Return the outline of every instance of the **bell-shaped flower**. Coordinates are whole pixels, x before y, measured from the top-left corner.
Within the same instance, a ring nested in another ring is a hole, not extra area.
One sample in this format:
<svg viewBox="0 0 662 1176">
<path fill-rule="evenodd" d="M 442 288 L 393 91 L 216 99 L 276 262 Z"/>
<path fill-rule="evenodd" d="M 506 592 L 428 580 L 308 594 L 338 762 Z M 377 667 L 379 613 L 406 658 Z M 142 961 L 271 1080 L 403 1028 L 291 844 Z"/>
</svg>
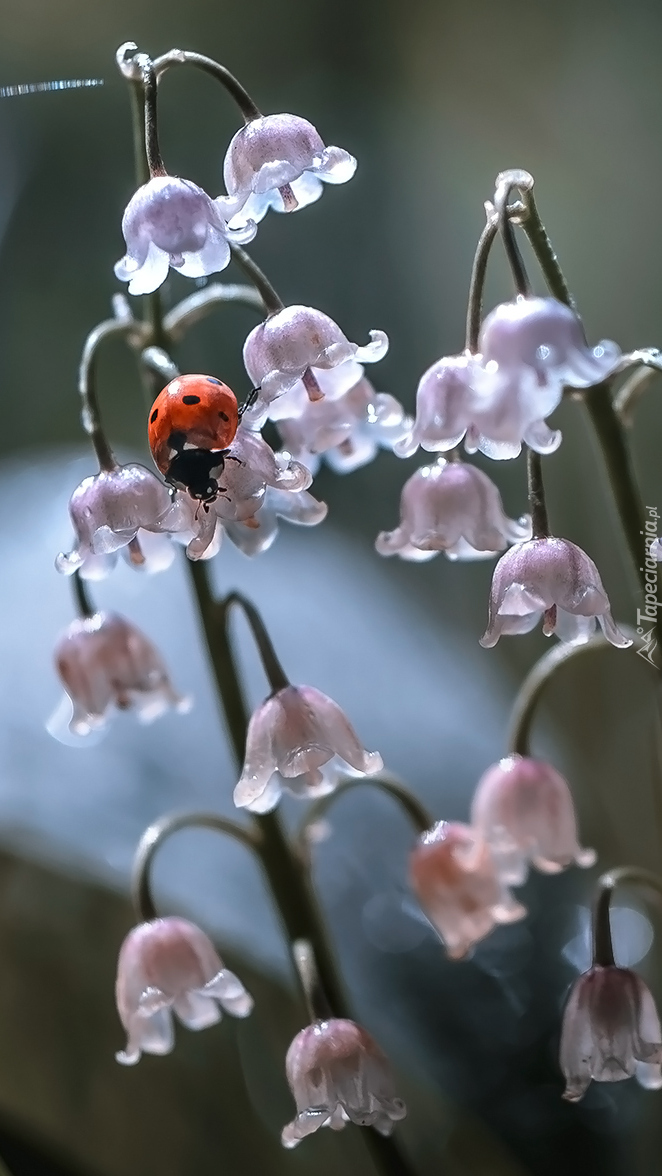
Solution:
<svg viewBox="0 0 662 1176">
<path fill-rule="evenodd" d="M 489 457 L 500 459 L 518 456 L 523 441 L 539 453 L 550 454 L 560 445 L 561 433 L 550 429 L 545 420 L 561 402 L 564 387 L 585 388 L 601 382 L 616 371 L 621 359 L 621 351 L 615 343 L 605 340 L 592 349 L 587 345 L 581 321 L 573 310 L 552 298 L 519 297 L 515 301 L 499 305 L 485 319 L 478 339 L 482 362 L 476 374 L 475 391 L 479 393 L 472 420 L 474 436 L 467 439 L 467 449 L 478 448 Z"/>
<path fill-rule="evenodd" d="M 262 812 L 263 798 L 275 773 L 279 773 L 287 790 L 302 798 L 322 795 L 333 790 L 341 774 L 351 772 L 361 775 L 374 774 L 382 769 L 383 761 L 378 753 L 365 750 L 345 714 L 334 701 L 313 687 L 288 685 L 272 694 L 253 714 L 249 723 L 246 742 L 246 754 L 241 777 L 234 791 L 235 805 Z M 273 803 L 273 784 L 268 794 Z"/>
<path fill-rule="evenodd" d="M 344 1019 L 318 1020 L 297 1034 L 289 1048 L 286 1059 L 286 1074 L 297 1108 L 296 1118 L 283 1129 L 281 1140 L 285 1148 L 293 1148 L 304 1138 L 325 1126 L 340 1131 L 349 1120 L 356 1125 L 372 1127 L 385 1137 L 391 1134 L 395 1123 L 407 1116 L 404 1102 L 396 1097 L 393 1077 L 388 1060 L 372 1038 L 364 1029 L 352 1021 Z"/>
<path fill-rule="evenodd" d="M 321 454 L 337 473 L 348 473 L 372 461 L 380 448 L 391 449 L 409 430 L 411 423 L 398 401 L 388 394 L 376 392 L 368 379 L 363 377 L 343 395 L 334 399 L 325 397 L 320 401 L 307 401 L 298 415 L 278 420 L 277 427 L 286 449 L 314 472 Z M 292 396 L 292 392 L 288 392 L 278 401 L 278 405 Z"/>
<path fill-rule="evenodd" d="M 129 464 L 86 478 L 74 491 L 69 504 L 69 510 L 76 537 L 75 546 L 69 554 L 59 554 L 55 565 L 60 572 L 69 575 L 79 570 L 85 578 L 97 579 L 107 574 L 116 563 L 120 552 L 131 566 L 148 572 L 159 571 L 169 566 L 174 558 L 174 550 L 167 536 L 186 530 L 188 516 L 176 498 L 172 498 L 166 486 L 151 472 L 139 464 Z"/>
<path fill-rule="evenodd" d="M 129 282 L 129 293 L 135 295 L 151 293 L 164 282 L 171 266 L 187 277 L 198 278 L 224 269 L 230 263 L 230 242 L 245 243 L 254 237 L 258 227 L 250 220 L 243 229 L 230 229 L 225 218 L 223 204 L 211 199 L 203 190 L 190 181 L 172 176 L 157 176 L 139 188 L 130 200 L 122 219 L 122 229 L 127 249 L 126 255 L 114 266 L 118 280 Z"/>
<path fill-rule="evenodd" d="M 486 318 L 481 329 L 479 343 L 484 369 L 493 370 L 507 381 L 528 378 L 531 373 L 539 389 L 551 384 L 576 388 L 586 388 L 601 382 L 615 372 L 621 360 L 621 349 L 614 343 L 606 339 L 593 348 L 588 346 L 580 318 L 572 309 L 555 299 L 520 296 L 514 301 L 498 305 Z"/>
<path fill-rule="evenodd" d="M 313 480 L 310 471 L 287 453 L 275 453 L 259 434 L 241 425 L 224 457 L 224 467 L 219 477 L 222 490 L 212 504 L 198 502 L 189 498 L 190 530 L 186 537 L 188 557 L 195 560 L 204 557 L 214 542 L 218 547 L 218 521 L 222 522 L 224 526 L 237 523 L 256 530 L 261 526 L 255 517 L 266 503 L 268 488 L 294 496 L 307 489 Z M 283 514 L 283 502 L 279 497 L 277 513 Z M 295 515 L 298 509 L 294 504 L 290 509 Z"/>
<path fill-rule="evenodd" d="M 662 1088 L 662 1033 L 659 1016 L 652 995 L 643 980 L 632 970 L 611 965 L 605 966 L 594 965 L 589 971 L 581 975 L 574 983 L 563 1016 L 560 1049 L 560 1065 L 566 1080 L 565 1099 L 572 1102 L 580 1100 L 592 1081 L 615 1082 L 635 1075 L 642 1086 L 654 1089 Z"/>
<path fill-rule="evenodd" d="M 549 874 L 557 873 L 574 863 L 583 868 L 592 866 L 596 860 L 596 851 L 579 846 L 575 813 L 571 792 L 564 777 L 547 762 L 512 754 L 489 768 L 479 782 L 471 805 L 471 824 L 489 845 L 498 872 L 505 885 L 518 886 L 526 882 L 529 862 L 540 871 Z"/>
<path fill-rule="evenodd" d="M 323 183 L 342 184 L 352 177 L 356 168 L 356 159 L 347 152 L 337 147 L 326 147 L 314 126 L 303 118 L 288 114 L 274 114 L 253 119 L 237 132 L 231 141 L 224 162 L 224 179 L 228 194 L 226 201 L 229 212 L 238 210 L 231 222 L 232 226 L 242 226 L 249 221 L 259 222 L 270 208 L 280 212 L 290 212 L 316 201 L 322 195 Z"/>
<path fill-rule="evenodd" d="M 543 632 L 548 636 L 555 632 L 563 641 L 585 641 L 589 639 L 598 621 L 605 636 L 615 647 L 627 648 L 632 642 L 620 631 L 612 619 L 610 605 L 597 568 L 587 554 L 570 541 L 554 537 L 534 539 L 515 545 L 501 557 L 494 571 L 489 602 L 488 626 L 480 642 L 486 649 L 494 646 L 501 636 L 528 633 L 543 619 Z"/>
<path fill-rule="evenodd" d="M 529 538 L 531 533 L 530 519 L 526 516 L 515 522 L 506 516 L 498 489 L 482 470 L 466 463 L 439 458 L 435 464 L 418 469 L 403 486 L 400 507 L 400 526 L 391 532 L 382 532 L 376 540 L 376 550 L 383 556 L 397 555 L 402 559 L 420 561 L 431 559 L 442 550 L 450 560 L 489 558 L 513 543 Z"/>
<path fill-rule="evenodd" d="M 388 349 L 388 339 L 383 331 L 370 331 L 371 341 L 365 348 L 351 343 L 332 319 L 322 312 L 310 307 L 295 305 L 286 307 L 270 316 L 251 331 L 245 342 L 243 354 L 246 370 L 255 387 L 260 389 L 258 406 L 267 405 L 302 381 L 311 400 L 320 400 L 324 394 L 317 381 L 313 369 L 330 370 L 352 359 L 361 363 L 375 362 L 383 358 Z"/>
<path fill-rule="evenodd" d="M 410 883 L 424 912 L 444 942 L 448 956 L 452 959 L 460 959 L 479 941 L 489 934 L 497 924 L 504 924 L 519 920 L 527 914 L 526 909 L 516 901 L 500 877 L 487 843 L 473 828 L 460 823 L 440 821 L 420 837 L 410 857 L 409 870 Z"/>
<path fill-rule="evenodd" d="M 412 427 L 401 441 L 393 447 L 399 457 L 409 457 L 421 446 L 429 452 L 444 452 L 455 448 L 472 427 L 474 406 L 476 399 L 475 386 L 480 364 L 480 356 L 476 356 L 467 351 L 463 354 L 442 358 L 434 363 L 422 376 L 418 385 L 416 400 L 416 415 Z"/>
<path fill-rule="evenodd" d="M 201 1030 L 221 1020 L 221 1009 L 236 1017 L 245 1017 L 252 1011 L 253 1001 L 236 975 L 225 968 L 209 938 L 194 924 L 179 917 L 155 918 L 133 928 L 124 941 L 119 954 L 116 987 L 116 1000 L 119 1016 L 127 1035 L 126 1049 L 116 1054 L 117 1061 L 128 1066 L 139 1062 L 142 1053 L 161 1055 L 171 1052 L 174 1045 L 173 1012 L 188 1029 Z"/>
<path fill-rule="evenodd" d="M 70 734 L 82 736 L 105 726 L 113 707 L 121 710 L 134 709 L 140 721 L 150 723 L 170 707 L 182 712 L 189 709 L 189 700 L 181 697 L 174 691 L 160 654 L 143 633 L 118 614 L 99 612 L 91 616 L 75 619 L 59 638 L 55 648 L 55 666 L 73 709 L 69 725 Z"/>
<path fill-rule="evenodd" d="M 268 485 L 262 504 L 255 515 L 245 521 L 224 521 L 223 528 L 232 542 L 247 556 L 255 556 L 269 549 L 277 537 L 280 519 L 293 524 L 307 526 L 316 526 L 326 518 L 328 511 L 327 504 L 317 499 L 305 489 L 295 492 L 275 488 Z"/>
</svg>

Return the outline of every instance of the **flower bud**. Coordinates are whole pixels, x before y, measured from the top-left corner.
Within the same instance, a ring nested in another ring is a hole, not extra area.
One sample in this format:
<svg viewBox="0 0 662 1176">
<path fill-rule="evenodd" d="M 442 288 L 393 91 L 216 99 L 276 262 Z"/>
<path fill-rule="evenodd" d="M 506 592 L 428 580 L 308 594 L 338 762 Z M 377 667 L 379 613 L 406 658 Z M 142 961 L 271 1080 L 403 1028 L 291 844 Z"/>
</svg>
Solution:
<svg viewBox="0 0 662 1176">
<path fill-rule="evenodd" d="M 488 559 L 511 544 L 529 537 L 532 530 L 528 516 L 516 521 L 506 517 L 498 488 L 479 468 L 460 461 L 450 461 L 440 458 L 434 465 L 419 468 L 405 484 L 401 496 L 399 527 L 391 532 L 381 532 L 376 542 L 376 550 L 383 556 L 398 555 L 402 559 L 418 561 L 428 560 L 442 550 L 450 560 Z"/>
<path fill-rule="evenodd" d="M 526 915 L 526 909 L 518 903 L 500 879 L 488 846 L 484 840 L 475 830 L 464 824 L 441 821 L 421 836 L 410 857 L 409 872 L 410 882 L 423 910 L 443 940 L 450 959 L 460 959 L 480 940 L 489 934 L 497 924 L 517 921 Z"/>
<path fill-rule="evenodd" d="M 245 764 L 234 794 L 235 805 L 254 811 L 265 811 L 265 793 L 271 809 L 276 805 L 282 786 L 301 799 L 322 795 L 333 790 L 342 771 L 363 775 L 374 774 L 382 769 L 383 761 L 378 753 L 365 751 L 344 712 L 334 701 L 313 687 L 288 685 L 268 698 L 252 715 L 247 732 Z M 277 771 L 282 779 L 272 779 Z"/>
<path fill-rule="evenodd" d="M 71 734 L 83 736 L 106 725 L 113 706 L 120 710 L 135 709 L 140 722 L 151 722 L 171 706 L 181 712 L 189 709 L 189 700 L 182 698 L 174 691 L 159 653 L 149 640 L 134 626 L 117 614 L 98 612 L 91 616 L 75 619 L 58 640 L 55 650 L 55 662 L 58 674 L 73 706 L 73 713 L 69 726 Z"/>
<path fill-rule="evenodd" d="M 224 178 L 228 194 L 225 201 L 230 215 L 233 209 L 238 210 L 231 223 L 233 227 L 262 220 L 269 208 L 282 212 L 290 212 L 316 201 L 322 195 L 323 183 L 340 184 L 350 180 L 356 168 L 356 160 L 347 152 L 337 147 L 326 147 L 314 126 L 305 119 L 290 114 L 274 114 L 253 119 L 235 134 L 226 153 L 224 164 Z"/>
<path fill-rule="evenodd" d="M 116 278 L 129 282 L 129 293 L 135 295 L 151 293 L 164 282 L 171 266 L 187 277 L 197 278 L 222 270 L 229 264 L 231 255 L 229 241 L 241 243 L 251 240 L 257 231 L 255 224 L 250 220 L 242 231 L 229 229 L 221 205 L 191 181 L 171 176 L 157 176 L 139 188 L 129 202 L 122 219 L 122 229 L 128 253 L 115 265 Z"/>
<path fill-rule="evenodd" d="M 283 1129 L 281 1140 L 285 1148 L 293 1148 L 304 1138 L 325 1125 L 339 1131 L 349 1121 L 360 1126 L 370 1126 L 386 1137 L 392 1133 L 394 1124 L 406 1116 L 406 1106 L 395 1095 L 394 1083 L 388 1060 L 368 1033 L 352 1021 L 343 1019 L 316 1022 L 303 1030 L 294 1038 L 286 1056 L 286 1075 L 297 1106 L 297 1117 Z"/>
<path fill-rule="evenodd" d="M 651 1088 L 662 1088 L 662 1032 L 658 1013 L 652 995 L 643 981 L 634 971 L 612 965 L 604 966 L 595 965 L 575 981 L 564 1012 L 560 1048 L 560 1064 L 566 1080 L 565 1099 L 572 1102 L 580 1101 L 592 1081 L 614 1082 L 636 1075 L 641 1085 Z"/>
<path fill-rule="evenodd" d="M 173 1012 L 188 1029 L 201 1030 L 221 1019 L 221 1008 L 235 1017 L 245 1017 L 252 1011 L 253 1001 L 238 978 L 224 967 L 211 941 L 197 926 L 181 918 L 167 917 L 140 924 L 129 933 L 120 949 L 116 986 L 116 1001 L 119 1015 L 128 1037 L 126 1049 L 116 1054 L 117 1061 L 128 1066 L 139 1062 L 142 1052 L 160 1055 L 170 1053 L 174 1045 Z"/>
<path fill-rule="evenodd" d="M 333 320 L 321 312 L 308 306 L 287 306 L 269 317 L 249 334 L 244 345 L 244 361 L 246 370 L 254 385 L 260 388 L 260 403 L 268 404 L 303 380 L 306 385 L 310 399 L 321 399 L 323 395 L 311 373 L 312 368 L 331 369 L 353 359 L 361 363 L 379 361 L 388 351 L 388 338 L 382 331 L 370 331 L 371 343 L 362 348 L 350 342 Z"/>
<path fill-rule="evenodd" d="M 167 536 L 187 529 L 188 518 L 178 499 L 172 499 L 165 485 L 150 471 L 138 464 L 127 464 L 85 479 L 74 492 L 69 503 L 69 510 L 76 537 L 75 547 L 68 555 L 60 554 L 56 561 L 57 569 L 68 576 L 79 569 L 84 578 L 100 578 L 113 568 L 120 552 L 132 567 L 150 572 L 162 570 L 170 565 L 175 555 Z"/>
<path fill-rule="evenodd" d="M 632 643 L 616 626 L 611 615 L 610 605 L 595 564 L 579 547 L 567 540 L 554 537 L 534 539 L 515 545 L 501 557 L 494 571 L 490 596 L 488 626 L 480 642 L 486 649 L 494 646 L 501 636 L 529 633 L 544 616 L 543 631 L 548 637 L 555 632 L 564 641 L 587 641 L 599 622 L 606 638 L 616 647 L 626 648 Z"/>
<path fill-rule="evenodd" d="M 596 852 L 579 846 L 573 801 L 567 782 L 549 763 L 518 755 L 510 755 L 488 769 L 479 782 L 472 801 L 471 824 L 489 845 L 499 875 L 504 883 L 510 886 L 518 886 L 526 881 L 529 861 L 543 873 L 557 873 L 573 863 L 584 868 L 592 866 L 596 860 Z"/>
</svg>

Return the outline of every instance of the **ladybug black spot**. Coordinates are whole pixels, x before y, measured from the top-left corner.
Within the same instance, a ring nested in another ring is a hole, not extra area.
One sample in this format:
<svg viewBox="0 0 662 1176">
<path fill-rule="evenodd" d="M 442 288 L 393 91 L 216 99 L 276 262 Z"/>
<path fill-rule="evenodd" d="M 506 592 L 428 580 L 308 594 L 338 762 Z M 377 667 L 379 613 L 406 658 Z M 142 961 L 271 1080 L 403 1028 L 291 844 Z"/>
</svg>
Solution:
<svg viewBox="0 0 662 1176">
<path fill-rule="evenodd" d="M 158 416 L 158 409 L 155 409 L 152 413 L 150 417 L 150 423 L 153 424 L 156 420 Z"/>
<path fill-rule="evenodd" d="M 219 411 L 218 416 L 225 421 L 229 421 L 229 417 L 228 416 L 225 412 L 221 411 Z"/>
<path fill-rule="evenodd" d="M 194 405 L 200 403 L 200 397 L 196 395 L 186 395 L 182 397 L 182 402 L 187 405 Z"/>
<path fill-rule="evenodd" d="M 216 379 L 211 377 L 207 377 L 207 382 L 211 383 L 212 384 L 220 386 L 221 382 L 220 381 Z"/>
</svg>

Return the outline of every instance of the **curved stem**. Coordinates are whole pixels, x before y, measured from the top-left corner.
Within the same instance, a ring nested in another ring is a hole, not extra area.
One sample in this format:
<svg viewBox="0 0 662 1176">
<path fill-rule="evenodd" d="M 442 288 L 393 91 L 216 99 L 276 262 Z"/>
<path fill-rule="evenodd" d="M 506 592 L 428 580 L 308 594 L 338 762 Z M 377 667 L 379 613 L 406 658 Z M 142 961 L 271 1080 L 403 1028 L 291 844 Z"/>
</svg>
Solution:
<svg viewBox="0 0 662 1176">
<path fill-rule="evenodd" d="M 607 871 L 598 879 L 593 919 L 593 963 L 603 966 L 614 965 L 614 960 L 609 915 L 612 896 L 617 886 L 623 884 L 632 884 L 652 889 L 662 896 L 662 878 L 648 869 L 632 866 L 624 866 Z"/>
<path fill-rule="evenodd" d="M 542 471 L 542 459 L 540 454 L 528 447 L 526 455 L 527 463 L 527 480 L 529 505 L 532 522 L 532 539 L 548 538 L 550 534 Z"/>
<path fill-rule="evenodd" d="M 582 396 L 601 451 L 611 489 L 636 576 L 645 595 L 646 590 L 645 575 L 643 569 L 641 534 L 644 530 L 644 505 L 640 496 L 631 457 L 608 382 L 587 389 Z M 526 215 L 522 223 L 551 292 L 560 301 L 574 310 L 574 303 L 562 270 L 538 211 L 531 188 L 523 192 Z M 662 618 L 658 612 L 657 630 L 658 642 L 662 648 Z"/>
<path fill-rule="evenodd" d="M 250 626 L 260 657 L 265 674 L 269 682 L 272 694 L 289 686 L 290 682 L 283 669 L 263 620 L 257 608 L 241 593 L 234 591 L 226 596 L 221 603 L 225 619 L 226 630 L 230 619 L 230 612 L 233 606 L 241 608 Z"/>
<path fill-rule="evenodd" d="M 269 316 L 278 312 L 284 308 L 284 304 L 264 273 L 245 250 L 239 246 L 232 243 L 231 248 L 233 258 L 239 266 L 251 281 L 259 293 Z"/>
<path fill-rule="evenodd" d="M 635 409 L 655 377 L 659 374 L 659 368 L 644 365 L 636 369 L 621 386 L 613 401 L 615 413 L 623 427 L 627 428 L 633 424 Z"/>
<path fill-rule="evenodd" d="M 196 828 L 209 829 L 232 837 L 259 854 L 260 840 L 258 832 L 212 812 L 168 814 L 151 825 L 142 836 L 135 854 L 133 870 L 132 895 L 136 913 L 140 921 L 150 921 L 158 916 L 151 888 L 151 866 L 156 853 L 162 844 L 175 833 L 185 828 Z"/>
<path fill-rule="evenodd" d="M 157 96 L 157 83 L 154 65 L 151 60 L 147 59 L 142 62 L 142 75 L 144 95 L 145 137 L 145 153 L 151 179 L 168 175 L 164 165 L 160 150 L 158 135 Z"/>
<path fill-rule="evenodd" d="M 140 357 L 141 365 L 152 375 L 157 377 L 163 387 L 182 373 L 166 351 L 159 347 L 149 346 L 142 351 Z"/>
<path fill-rule="evenodd" d="M 131 104 L 133 138 L 134 166 L 138 187 L 148 182 L 150 175 L 146 152 L 145 125 L 145 92 L 143 83 L 141 79 L 128 78 Z"/>
<path fill-rule="evenodd" d="M 490 252 L 499 228 L 498 221 L 495 216 L 490 216 L 482 232 L 477 245 L 472 267 L 468 299 L 465 340 L 465 346 L 467 350 L 474 354 L 478 351 L 478 341 L 482 317 L 482 310 L 483 294 L 488 260 Z"/>
<path fill-rule="evenodd" d="M 154 60 L 153 64 L 156 77 L 160 78 L 166 71 L 174 66 L 183 65 L 189 65 L 199 69 L 213 77 L 220 82 L 233 99 L 239 108 L 246 124 L 261 116 L 261 112 L 248 93 L 232 73 L 224 66 L 212 59 L 196 52 L 173 49 Z"/>
<path fill-rule="evenodd" d="M 527 273 L 516 241 L 508 204 L 508 200 L 511 190 L 517 186 L 510 173 L 504 173 L 503 178 L 499 177 L 495 194 L 494 203 L 498 219 L 498 225 L 518 295 L 524 297 L 530 296 L 531 288 Z"/>
<path fill-rule="evenodd" d="M 395 777 L 380 775 L 345 779 L 337 786 L 334 791 L 313 801 L 309 807 L 297 831 L 295 841 L 302 860 L 308 861 L 310 856 L 310 828 L 322 820 L 332 805 L 344 794 L 358 787 L 371 786 L 383 791 L 399 804 L 418 833 L 423 833 L 430 829 L 434 823 L 434 819 L 419 799 L 412 793 Z"/>
<path fill-rule="evenodd" d="M 88 591 L 86 582 L 81 576 L 79 571 L 75 571 L 72 580 L 72 585 L 77 612 L 81 618 L 91 618 L 97 611 L 91 601 Z"/>
<path fill-rule="evenodd" d="M 101 470 L 110 471 L 116 468 L 117 464 L 103 428 L 96 390 L 96 368 L 98 351 L 102 343 L 110 337 L 134 333 L 141 327 L 132 320 L 108 319 L 99 324 L 90 332 L 85 341 L 79 366 L 78 388 L 82 404 L 81 418 L 83 427 L 91 439 Z"/>
<path fill-rule="evenodd" d="M 227 283 L 212 283 L 203 289 L 196 291 L 184 299 L 165 315 L 163 322 L 164 329 L 173 341 L 179 340 L 189 328 L 202 319 L 216 306 L 231 303 L 239 303 L 255 309 L 262 314 L 266 313 L 266 307 L 258 290 L 252 286 Z"/>
<path fill-rule="evenodd" d="M 511 725 L 508 741 L 508 754 L 531 755 L 530 747 L 531 730 L 539 702 L 547 685 L 559 667 L 587 653 L 610 648 L 610 642 L 601 634 L 593 637 L 583 644 L 558 644 L 537 661 L 526 677 L 518 693 L 512 710 Z"/>
</svg>

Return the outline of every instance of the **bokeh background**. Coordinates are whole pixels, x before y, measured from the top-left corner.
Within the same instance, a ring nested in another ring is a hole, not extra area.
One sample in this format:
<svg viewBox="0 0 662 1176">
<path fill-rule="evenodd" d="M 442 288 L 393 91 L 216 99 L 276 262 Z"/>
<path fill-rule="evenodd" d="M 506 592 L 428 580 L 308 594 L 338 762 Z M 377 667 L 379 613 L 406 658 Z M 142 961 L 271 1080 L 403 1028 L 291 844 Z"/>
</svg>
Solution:
<svg viewBox="0 0 662 1176">
<path fill-rule="evenodd" d="M 419 375 L 436 357 L 461 347 L 470 262 L 497 171 L 517 165 L 534 172 L 538 201 L 592 340 L 615 338 L 624 349 L 661 343 L 662 72 L 658 66 L 662 11 L 652 0 L 501 0 L 285 0 L 234 5 L 225 0 L 1 0 L 0 85 L 73 77 L 102 77 L 103 88 L 0 100 L 0 383 L 4 419 L 0 433 L 0 687 L 0 1150 L 13 1174 L 67 1172 L 103 1176 L 199 1173 L 373 1171 L 356 1132 L 311 1140 L 291 1156 L 279 1152 L 278 1129 L 292 1112 L 282 1073 L 283 1050 L 301 1022 L 276 925 L 258 879 L 240 851 L 191 834 L 163 852 L 156 875 L 164 907 L 184 909 L 211 929 L 259 998 L 252 1021 L 180 1038 L 176 1053 L 124 1072 L 112 1060 L 122 1041 L 111 999 L 116 951 L 132 920 L 126 897 L 132 852 L 144 825 L 166 809 L 208 805 L 230 813 L 232 775 L 182 568 L 148 583 L 120 572 L 98 590 L 100 604 L 121 608 L 159 641 L 180 687 L 197 697 L 194 713 L 141 731 L 121 720 L 100 746 L 79 751 L 49 741 L 42 723 L 59 696 L 49 651 L 71 612 L 68 585 L 53 572 L 52 556 L 69 542 L 66 497 L 93 463 L 81 442 L 76 387 L 78 355 L 89 328 L 109 314 L 114 262 L 123 252 L 119 218 L 133 187 L 128 95 L 113 63 L 116 46 L 129 38 L 154 55 L 178 45 L 216 56 L 236 72 L 264 110 L 299 112 L 360 159 L 356 178 L 295 217 L 267 217 L 252 251 L 285 299 L 322 307 L 359 343 L 373 327 L 388 331 L 392 349 L 371 377 L 411 408 Z M 407 894 L 405 862 L 412 835 L 388 803 L 368 790 L 340 802 L 331 838 L 317 850 L 317 880 L 357 1013 L 390 1051 L 412 1111 L 399 1134 L 416 1170 L 465 1176 L 544 1176 L 559 1171 L 606 1176 L 658 1176 L 661 1138 L 659 1097 L 626 1085 L 593 1089 L 577 1109 L 563 1105 L 555 1056 L 563 994 L 577 969 L 586 966 L 590 878 L 533 879 L 524 893 L 532 918 L 494 935 L 465 963 L 450 965 Z M 504 751 L 508 711 L 523 675 L 547 646 L 539 633 L 480 651 L 491 565 L 384 563 L 372 551 L 375 533 L 396 524 L 400 486 L 416 464 L 386 455 L 345 479 L 322 471 L 313 490 L 330 504 L 329 520 L 315 532 L 291 531 L 254 564 L 226 548 L 217 561 L 218 586 L 238 585 L 259 603 L 293 679 L 313 682 L 346 705 L 361 734 L 425 799 L 436 816 L 464 819 L 477 776 Z M 647 668 L 634 654 L 608 652 L 567 669 L 547 694 L 533 745 L 570 774 L 586 843 L 597 846 L 603 867 L 626 861 L 659 868 L 659 727 Z M 580 405 L 568 402 L 557 413 L 564 444 L 545 464 L 554 529 L 584 546 L 599 565 L 618 618 L 635 623 L 635 587 L 600 461 Z M 218 193 L 224 150 L 238 123 L 232 105 L 210 79 L 182 70 L 168 76 L 160 99 L 162 144 L 167 166 Z M 193 330 L 178 355 L 183 368 L 212 371 L 247 392 L 240 347 L 254 317 L 238 307 L 220 312 Z M 101 390 L 107 428 L 121 453 L 144 455 L 144 404 L 131 359 L 113 344 L 104 357 Z M 638 965 L 661 997 L 651 914 L 629 893 L 617 911 L 619 961 Z M 644 501 L 661 509 L 658 385 L 639 408 L 632 439 Z M 525 477 L 519 461 L 491 469 L 513 517 L 523 510 Z M 488 306 L 511 292 L 498 248 L 489 274 Z M 176 276 L 164 296 L 171 305 L 191 289 Z M 245 667 L 256 701 L 263 687 L 248 653 Z"/>
</svg>

